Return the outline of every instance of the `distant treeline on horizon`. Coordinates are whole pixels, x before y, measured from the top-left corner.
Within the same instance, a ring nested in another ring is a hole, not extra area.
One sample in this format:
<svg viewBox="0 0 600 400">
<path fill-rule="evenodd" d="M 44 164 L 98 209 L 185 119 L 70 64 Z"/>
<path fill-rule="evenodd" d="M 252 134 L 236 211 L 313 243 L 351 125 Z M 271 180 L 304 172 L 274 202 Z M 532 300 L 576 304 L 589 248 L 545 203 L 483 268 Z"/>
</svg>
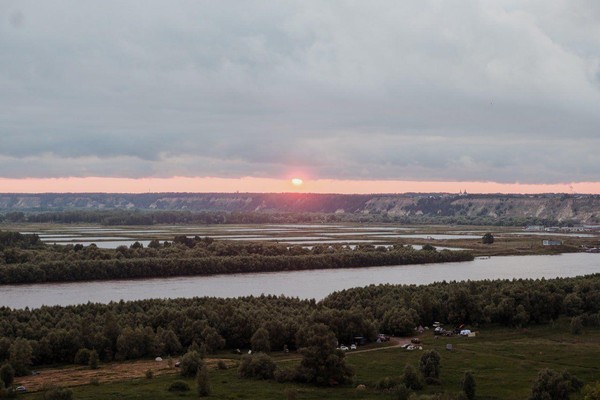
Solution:
<svg viewBox="0 0 600 400">
<path fill-rule="evenodd" d="M 71 194 L 0 194 L 0 222 L 21 223 L 89 223 L 108 225 L 121 225 L 188 224 L 215 224 L 323 222 L 372 222 L 418 224 L 438 223 L 488 225 L 511 225 L 515 226 L 536 224 L 543 225 L 600 224 L 600 195 L 545 194 L 541 195 L 403 194 L 349 195 L 342 194 L 266 193 L 197 193 L 103 194 Z"/>
</svg>

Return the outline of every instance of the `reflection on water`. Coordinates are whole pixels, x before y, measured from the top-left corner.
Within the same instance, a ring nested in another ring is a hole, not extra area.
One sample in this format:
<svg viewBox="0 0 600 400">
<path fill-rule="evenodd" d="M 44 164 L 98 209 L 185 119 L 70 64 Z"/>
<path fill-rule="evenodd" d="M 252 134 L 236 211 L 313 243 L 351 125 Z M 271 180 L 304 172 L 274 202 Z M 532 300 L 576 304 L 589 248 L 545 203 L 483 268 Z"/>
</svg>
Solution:
<svg viewBox="0 0 600 400">
<path fill-rule="evenodd" d="M 110 240 L 96 241 L 86 241 L 76 240 L 78 241 L 62 242 L 57 241 L 53 242 L 47 242 L 47 244 L 54 244 L 63 245 L 72 244 L 70 245 L 80 244 L 84 246 L 88 246 L 91 244 L 95 244 L 98 248 L 107 249 L 115 249 L 121 246 L 125 246 L 129 247 L 136 242 L 140 243 L 145 247 L 147 247 L 151 240 L 118 240 L 114 241 Z"/>
<path fill-rule="evenodd" d="M 380 237 L 393 238 L 403 238 L 426 239 L 443 240 L 460 239 L 481 239 L 482 236 L 476 235 L 466 235 L 444 234 L 400 234 L 398 235 L 379 235 Z"/>
<path fill-rule="evenodd" d="M 594 234 L 578 233 L 570 233 L 564 232 L 566 233 L 543 232 L 528 232 L 524 231 L 522 232 L 510 232 L 506 234 L 512 235 L 527 236 L 531 235 L 532 236 L 557 236 L 570 237 L 587 238 L 592 238 L 598 236 Z"/>
<path fill-rule="evenodd" d="M 582 275 L 600 272 L 600 254 L 576 253 L 551 256 L 521 256 L 493 257 L 489 259 L 477 259 L 471 262 L 347 269 L 248 274 L 221 275 L 205 277 L 186 277 L 119 281 L 87 282 L 60 284 L 45 284 L 10 286 L 0 286 L 0 296 L 3 305 L 15 308 L 36 307 L 43 305 L 65 305 L 92 302 L 106 303 L 111 301 L 126 300 L 204 296 L 229 297 L 269 294 L 321 299 L 331 292 L 348 288 L 384 283 L 401 284 L 425 284 L 437 281 L 527 278 L 549 278 Z"/>
</svg>

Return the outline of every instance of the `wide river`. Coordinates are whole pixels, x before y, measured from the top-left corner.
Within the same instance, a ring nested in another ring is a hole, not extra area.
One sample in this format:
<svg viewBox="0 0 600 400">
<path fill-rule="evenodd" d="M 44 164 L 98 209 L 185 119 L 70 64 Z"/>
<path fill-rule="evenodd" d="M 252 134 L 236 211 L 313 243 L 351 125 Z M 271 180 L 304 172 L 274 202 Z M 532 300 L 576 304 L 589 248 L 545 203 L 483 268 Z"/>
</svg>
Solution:
<svg viewBox="0 0 600 400">
<path fill-rule="evenodd" d="M 248 274 L 219 275 L 204 277 L 188 277 L 130 280 L 0 286 L 0 305 L 16 308 L 37 307 L 44 305 L 70 305 L 89 302 L 107 303 L 111 301 L 202 296 L 229 297 L 268 294 L 307 298 L 321 299 L 333 291 L 382 283 L 403 284 L 425 284 L 438 281 L 527 278 L 547 278 L 576 276 L 600 272 L 600 254 L 577 253 L 551 256 L 519 256 L 493 257 L 489 259 L 477 259 L 471 262 L 379 267 Z"/>
</svg>

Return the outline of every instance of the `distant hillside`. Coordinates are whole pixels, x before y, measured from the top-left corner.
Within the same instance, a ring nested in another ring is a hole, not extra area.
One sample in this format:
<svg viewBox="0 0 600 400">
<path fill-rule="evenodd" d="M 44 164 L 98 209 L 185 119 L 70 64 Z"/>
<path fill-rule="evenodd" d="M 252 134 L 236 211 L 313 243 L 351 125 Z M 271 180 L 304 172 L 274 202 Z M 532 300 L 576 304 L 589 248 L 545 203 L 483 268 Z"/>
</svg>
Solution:
<svg viewBox="0 0 600 400">
<path fill-rule="evenodd" d="M 535 218 L 562 222 L 567 221 L 595 224 L 600 223 L 600 195 L 575 195 L 555 194 L 533 195 L 505 195 L 499 194 L 479 195 L 429 194 L 380 194 L 368 195 L 273 193 L 161 193 L 135 194 L 62 194 L 0 194 L 0 213 L 19 211 L 28 212 L 75 210 L 140 210 L 234 212 L 279 212 L 384 215 L 391 217 L 452 217 L 504 219 L 528 219 Z"/>
</svg>

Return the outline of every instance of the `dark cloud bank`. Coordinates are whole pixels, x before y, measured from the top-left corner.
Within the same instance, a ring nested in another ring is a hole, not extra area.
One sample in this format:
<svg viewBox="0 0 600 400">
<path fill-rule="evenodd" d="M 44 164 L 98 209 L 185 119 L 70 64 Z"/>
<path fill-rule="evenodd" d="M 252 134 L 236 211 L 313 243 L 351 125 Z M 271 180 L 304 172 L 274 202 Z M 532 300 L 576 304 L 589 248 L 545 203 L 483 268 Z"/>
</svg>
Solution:
<svg viewBox="0 0 600 400">
<path fill-rule="evenodd" d="M 425 180 L 482 180 L 502 182 L 545 183 L 599 180 L 600 160 L 600 5 L 597 1 L 473 1 L 450 2 L 417 0 L 405 2 L 303 1 L 292 2 L 138 1 L 59 2 L 3 1 L 0 10 L 0 177 L 122 176 L 126 177 L 167 176 L 278 177 L 295 168 L 301 168 L 320 178 Z"/>
</svg>

